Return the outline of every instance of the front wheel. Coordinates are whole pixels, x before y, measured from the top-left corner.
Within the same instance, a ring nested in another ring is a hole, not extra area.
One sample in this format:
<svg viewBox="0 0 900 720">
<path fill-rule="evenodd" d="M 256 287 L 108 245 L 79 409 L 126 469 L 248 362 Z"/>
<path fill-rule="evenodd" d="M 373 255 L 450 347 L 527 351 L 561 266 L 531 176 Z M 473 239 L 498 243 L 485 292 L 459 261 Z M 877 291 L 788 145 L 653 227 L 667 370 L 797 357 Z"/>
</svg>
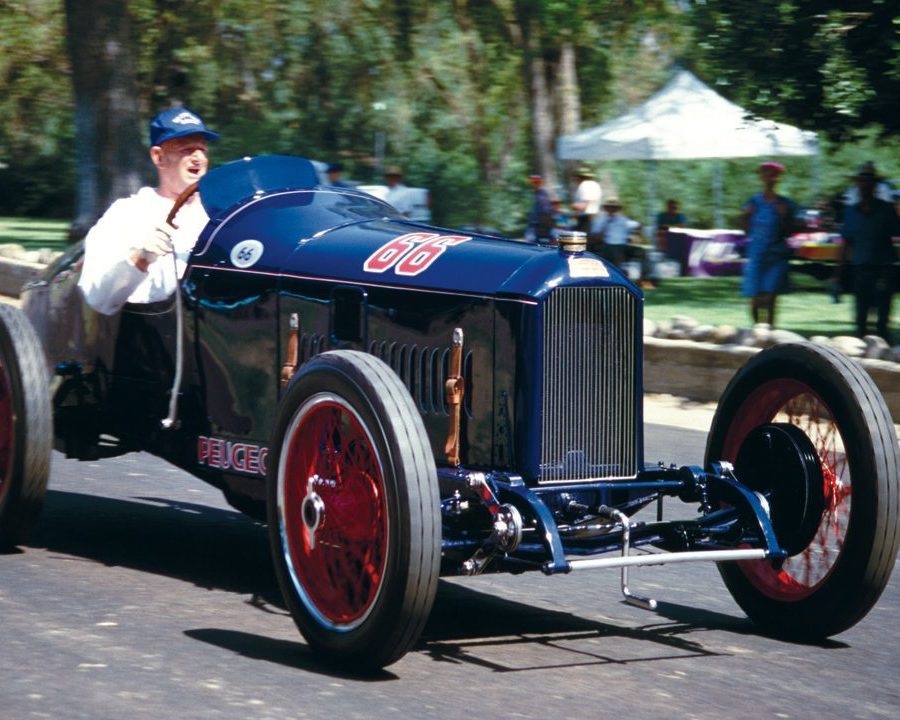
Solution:
<svg viewBox="0 0 900 720">
<path fill-rule="evenodd" d="M 440 546 L 439 499 L 434 461 L 421 419 L 405 387 L 387 365 L 372 356 L 356 351 L 333 351 L 317 356 L 301 369 L 282 400 L 269 464 L 268 487 L 268 525 L 275 567 L 284 598 L 297 626 L 313 649 L 336 662 L 359 669 L 379 668 L 398 660 L 419 637 L 434 600 L 439 572 Z"/>
<path fill-rule="evenodd" d="M 890 578 L 900 538 L 900 463 L 896 433 L 889 412 L 877 387 L 861 366 L 835 350 L 812 344 L 785 344 L 757 354 L 737 373 L 721 397 L 707 442 L 706 464 L 722 459 L 735 463 L 735 476 L 767 477 L 758 466 L 760 453 L 753 450 L 760 434 L 753 429 L 768 423 L 789 424 L 801 429 L 815 449 L 821 469 L 821 494 L 812 505 L 818 509 L 809 529 L 799 533 L 806 545 L 791 549 L 792 555 L 779 565 L 765 560 L 721 564 L 721 576 L 736 601 L 756 624 L 777 635 L 810 639 L 826 637 L 842 632 L 863 618 L 876 601 Z M 768 496 L 796 493 L 798 488 L 752 487 Z M 784 482 L 784 476 L 773 470 L 768 477 Z"/>
</svg>

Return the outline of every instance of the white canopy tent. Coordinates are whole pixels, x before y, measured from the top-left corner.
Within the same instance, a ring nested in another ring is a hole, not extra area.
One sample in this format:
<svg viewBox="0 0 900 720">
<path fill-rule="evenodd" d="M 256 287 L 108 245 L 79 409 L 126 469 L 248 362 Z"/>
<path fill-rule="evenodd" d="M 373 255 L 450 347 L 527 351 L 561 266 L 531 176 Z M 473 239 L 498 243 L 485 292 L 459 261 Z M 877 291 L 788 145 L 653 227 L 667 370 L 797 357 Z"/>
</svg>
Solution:
<svg viewBox="0 0 900 720">
<path fill-rule="evenodd" d="M 666 85 L 644 103 L 627 114 L 578 133 L 559 137 L 557 141 L 557 157 L 561 160 L 672 160 L 774 156 L 809 156 L 818 154 L 817 135 L 792 126 L 752 117 L 747 111 L 719 95 L 689 72 L 681 70 Z M 714 189 L 718 222 L 721 179 L 718 172 Z"/>
</svg>

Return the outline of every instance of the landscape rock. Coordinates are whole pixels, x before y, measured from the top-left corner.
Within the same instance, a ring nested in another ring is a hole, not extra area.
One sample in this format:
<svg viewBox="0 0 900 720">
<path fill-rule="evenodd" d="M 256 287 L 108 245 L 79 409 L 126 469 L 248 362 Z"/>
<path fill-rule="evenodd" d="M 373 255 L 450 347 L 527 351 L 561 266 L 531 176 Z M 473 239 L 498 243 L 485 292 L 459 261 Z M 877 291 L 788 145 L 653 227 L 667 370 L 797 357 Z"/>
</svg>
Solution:
<svg viewBox="0 0 900 720">
<path fill-rule="evenodd" d="M 862 339 L 865 344 L 865 348 L 863 356 L 870 359 L 886 359 L 891 349 L 886 340 L 879 336 L 875 335 L 865 335 Z"/>
<path fill-rule="evenodd" d="M 851 357 L 859 358 L 864 356 L 866 348 L 865 342 L 859 338 L 851 336 L 837 336 L 831 339 L 831 344 L 842 352 Z"/>
<path fill-rule="evenodd" d="M 13 259 L 21 259 L 25 253 L 25 248 L 21 245 L 13 243 L 9 243 L 5 244 L 0 244 L 0 257 L 3 257 Z"/>
<path fill-rule="evenodd" d="M 735 342 L 738 331 L 736 327 L 727 324 L 725 325 L 720 325 L 715 327 L 711 341 L 717 344 L 731 344 Z"/>
<path fill-rule="evenodd" d="M 689 333 L 697 327 L 699 323 L 695 318 L 685 315 L 674 315 L 671 320 L 672 328 Z"/>
<path fill-rule="evenodd" d="M 805 341 L 804 337 L 791 331 L 780 329 L 775 329 L 770 332 L 768 336 L 766 347 L 770 347 L 779 344 Z"/>
<path fill-rule="evenodd" d="M 698 325 L 687 333 L 688 338 L 697 342 L 714 342 L 716 328 L 712 325 L 706 324 Z"/>
</svg>

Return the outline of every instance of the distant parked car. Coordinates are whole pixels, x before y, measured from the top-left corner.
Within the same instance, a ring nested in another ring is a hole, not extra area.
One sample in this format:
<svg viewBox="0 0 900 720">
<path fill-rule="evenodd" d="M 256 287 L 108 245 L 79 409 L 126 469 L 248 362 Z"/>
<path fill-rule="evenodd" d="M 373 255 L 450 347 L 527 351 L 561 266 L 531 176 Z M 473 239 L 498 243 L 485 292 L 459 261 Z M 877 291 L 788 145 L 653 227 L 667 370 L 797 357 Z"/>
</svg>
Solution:
<svg viewBox="0 0 900 720">
<path fill-rule="evenodd" d="M 390 188 L 386 185 L 373 184 L 357 185 L 357 189 L 390 203 L 408 219 L 419 222 L 430 223 L 432 218 L 430 192 L 427 188 L 411 187 L 406 187 L 399 198 L 386 198 Z"/>
</svg>

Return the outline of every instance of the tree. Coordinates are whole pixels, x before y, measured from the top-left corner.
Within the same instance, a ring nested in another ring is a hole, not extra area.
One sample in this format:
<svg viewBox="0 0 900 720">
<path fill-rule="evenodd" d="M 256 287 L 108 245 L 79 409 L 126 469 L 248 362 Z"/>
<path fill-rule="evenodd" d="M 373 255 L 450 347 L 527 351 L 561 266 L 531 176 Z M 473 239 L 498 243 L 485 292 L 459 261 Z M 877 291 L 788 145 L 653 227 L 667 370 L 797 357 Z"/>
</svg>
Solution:
<svg viewBox="0 0 900 720">
<path fill-rule="evenodd" d="M 822 131 L 834 139 L 845 139 L 860 129 L 877 122 L 888 135 L 900 131 L 900 115 L 896 100 L 900 95 L 900 5 L 894 0 L 707 0 L 693 4 L 692 15 L 697 39 L 695 59 L 720 78 L 730 97 L 756 113 Z"/>
<path fill-rule="evenodd" d="M 96 0 L 91 3 L 66 0 L 67 38 L 71 61 L 75 106 L 77 180 L 76 211 L 70 234 L 73 239 L 81 238 L 113 200 L 136 191 L 141 183 L 141 165 L 146 161 L 138 129 L 141 120 L 138 101 L 130 18 L 127 0 Z"/>
<path fill-rule="evenodd" d="M 72 204 L 69 190 L 74 164 L 68 157 L 74 134 L 68 114 L 71 98 L 68 74 L 69 65 L 64 42 L 63 19 L 57 0 L 31 0 L 27 3 L 0 0 L 0 100 L 0 200 L 0 214 L 15 215 L 41 214 L 46 217 L 63 218 L 70 216 Z"/>
</svg>

